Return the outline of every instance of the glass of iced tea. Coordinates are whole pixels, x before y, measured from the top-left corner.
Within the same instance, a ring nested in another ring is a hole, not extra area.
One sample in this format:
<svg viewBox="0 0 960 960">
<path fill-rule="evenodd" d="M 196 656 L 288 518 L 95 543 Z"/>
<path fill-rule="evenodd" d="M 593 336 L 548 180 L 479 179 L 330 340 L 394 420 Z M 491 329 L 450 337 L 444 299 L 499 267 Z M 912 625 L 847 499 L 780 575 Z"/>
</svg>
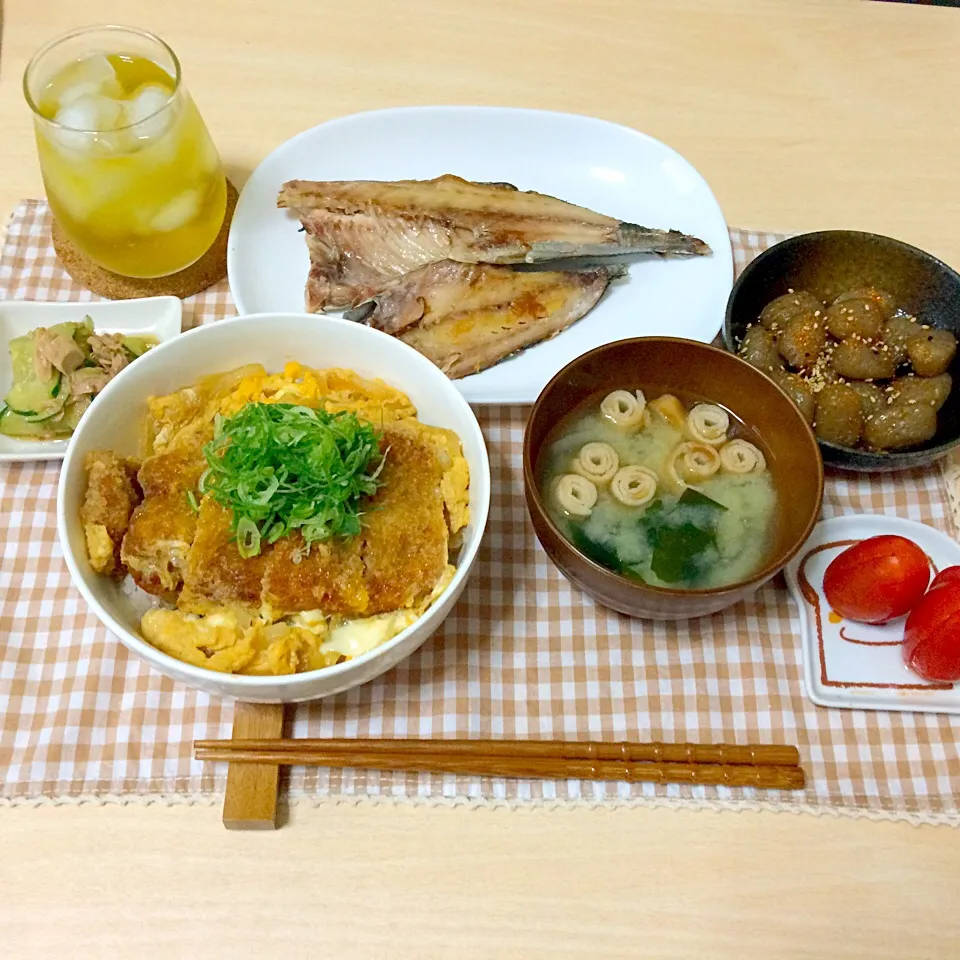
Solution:
<svg viewBox="0 0 960 960">
<path fill-rule="evenodd" d="M 165 276 L 181 270 L 198 260 L 210 247 L 222 226 L 226 205 L 226 184 L 219 155 L 196 107 L 181 81 L 181 67 L 172 49 L 159 38 L 139 30 L 114 25 L 81 29 L 50 42 L 33 57 L 24 74 L 24 94 L 33 112 L 40 165 L 49 203 L 62 232 L 95 263 L 123 276 L 142 278 Z"/>
</svg>

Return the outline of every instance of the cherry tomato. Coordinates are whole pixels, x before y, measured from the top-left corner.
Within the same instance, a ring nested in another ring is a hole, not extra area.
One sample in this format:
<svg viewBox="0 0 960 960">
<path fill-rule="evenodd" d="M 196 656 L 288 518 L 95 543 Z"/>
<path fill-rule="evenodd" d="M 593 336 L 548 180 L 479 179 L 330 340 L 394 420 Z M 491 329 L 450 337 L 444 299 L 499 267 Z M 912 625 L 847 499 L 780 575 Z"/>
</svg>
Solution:
<svg viewBox="0 0 960 960">
<path fill-rule="evenodd" d="M 953 584 L 960 584 L 960 566 L 951 566 L 943 569 L 935 576 L 933 581 L 930 586 L 930 590 L 936 589 L 942 586 Z"/>
<path fill-rule="evenodd" d="M 924 595 L 930 578 L 930 565 L 925 553 L 911 541 L 899 536 L 883 535 L 864 540 L 846 549 L 829 564 L 824 577 L 824 592 L 832 608 L 841 616 L 850 620 L 871 624 L 882 624 L 906 614 Z"/>
<path fill-rule="evenodd" d="M 958 573 L 952 582 L 946 582 L 927 593 L 911 611 L 905 624 L 903 654 L 905 664 L 924 679 L 931 681 L 954 682 L 960 679 L 960 582 Z M 959 570 L 955 566 L 947 570 Z"/>
</svg>

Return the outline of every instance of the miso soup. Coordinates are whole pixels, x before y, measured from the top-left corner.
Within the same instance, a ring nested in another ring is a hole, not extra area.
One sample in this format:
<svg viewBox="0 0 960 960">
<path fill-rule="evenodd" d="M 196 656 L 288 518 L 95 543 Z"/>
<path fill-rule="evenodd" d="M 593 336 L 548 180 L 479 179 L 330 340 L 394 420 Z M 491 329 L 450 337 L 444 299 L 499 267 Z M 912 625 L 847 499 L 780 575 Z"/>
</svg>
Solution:
<svg viewBox="0 0 960 960">
<path fill-rule="evenodd" d="M 654 586 L 681 589 L 711 589 L 745 581 L 761 570 L 772 548 L 776 523 L 777 497 L 760 439 L 729 410 L 705 400 L 653 392 L 649 402 L 643 390 L 632 389 L 597 395 L 559 423 L 544 443 L 537 466 L 539 487 L 549 514 L 566 537 L 585 555 L 616 573 Z"/>
</svg>

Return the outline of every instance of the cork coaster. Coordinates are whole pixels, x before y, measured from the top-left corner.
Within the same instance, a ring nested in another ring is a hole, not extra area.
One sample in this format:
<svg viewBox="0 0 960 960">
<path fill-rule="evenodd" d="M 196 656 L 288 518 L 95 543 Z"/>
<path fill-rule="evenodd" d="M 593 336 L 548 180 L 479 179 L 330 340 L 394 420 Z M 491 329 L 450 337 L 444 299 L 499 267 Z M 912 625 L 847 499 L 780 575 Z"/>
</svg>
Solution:
<svg viewBox="0 0 960 960">
<path fill-rule="evenodd" d="M 228 234 L 238 197 L 237 189 L 227 180 L 227 200 L 224 220 L 219 233 L 208 251 L 196 262 L 183 270 L 167 276 L 152 278 L 128 278 L 110 271 L 94 263 L 65 236 L 54 219 L 51 232 L 54 249 L 62 266 L 75 281 L 93 292 L 110 299 L 118 300 L 170 295 L 184 298 L 198 293 L 225 278 L 227 270 L 226 258 Z"/>
</svg>

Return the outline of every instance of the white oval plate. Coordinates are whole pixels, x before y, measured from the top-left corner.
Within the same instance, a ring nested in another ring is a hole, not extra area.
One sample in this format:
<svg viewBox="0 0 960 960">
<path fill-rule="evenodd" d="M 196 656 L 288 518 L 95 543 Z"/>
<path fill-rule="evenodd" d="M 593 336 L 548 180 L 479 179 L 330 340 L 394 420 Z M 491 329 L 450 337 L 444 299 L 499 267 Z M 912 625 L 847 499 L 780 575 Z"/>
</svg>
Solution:
<svg viewBox="0 0 960 960">
<path fill-rule="evenodd" d="M 82 302 L 0 301 L 0 398 L 7 394 L 12 384 L 12 367 L 7 346 L 10 340 L 36 329 L 64 322 L 78 322 L 89 314 L 97 331 L 135 335 L 152 335 L 162 342 L 179 335 L 182 325 L 182 302 L 176 297 L 165 296 L 124 301 Z M 27 441 L 0 434 L 0 462 L 34 461 L 63 459 L 69 440 Z"/>
<path fill-rule="evenodd" d="M 714 255 L 690 260 L 647 258 L 631 263 L 628 280 L 614 283 L 594 309 L 565 332 L 483 372 L 457 381 L 466 399 L 478 403 L 532 403 L 552 376 L 570 361 L 599 345 L 633 336 L 670 335 L 709 343 L 719 331 L 732 281 L 732 253 L 724 217 L 706 182 L 686 160 L 664 144 L 639 132 L 598 119 L 544 111 L 488 107 L 410 107 L 351 115 L 307 130 L 279 147 L 258 166 L 244 187 L 234 215 L 228 243 L 228 272 L 231 292 L 239 314 L 302 311 L 309 258 L 296 216 L 276 206 L 278 190 L 289 179 L 342 180 L 429 179 L 448 172 L 476 181 L 507 181 L 524 190 L 535 190 L 644 226 L 677 229 L 707 241 Z"/>
<path fill-rule="evenodd" d="M 821 706 L 877 710 L 960 714 L 960 686 L 932 685 L 913 673 L 903 664 L 901 649 L 905 617 L 878 627 L 842 620 L 830 622 L 830 607 L 823 592 L 823 578 L 827 565 L 852 542 L 888 533 L 906 537 L 922 548 L 938 570 L 960 563 L 960 546 L 948 536 L 922 523 L 883 515 L 853 515 L 820 521 L 807 543 L 785 570 L 788 586 L 800 610 L 803 645 L 804 679 L 808 698 Z M 800 582 L 801 569 L 809 586 L 806 597 Z"/>
</svg>

